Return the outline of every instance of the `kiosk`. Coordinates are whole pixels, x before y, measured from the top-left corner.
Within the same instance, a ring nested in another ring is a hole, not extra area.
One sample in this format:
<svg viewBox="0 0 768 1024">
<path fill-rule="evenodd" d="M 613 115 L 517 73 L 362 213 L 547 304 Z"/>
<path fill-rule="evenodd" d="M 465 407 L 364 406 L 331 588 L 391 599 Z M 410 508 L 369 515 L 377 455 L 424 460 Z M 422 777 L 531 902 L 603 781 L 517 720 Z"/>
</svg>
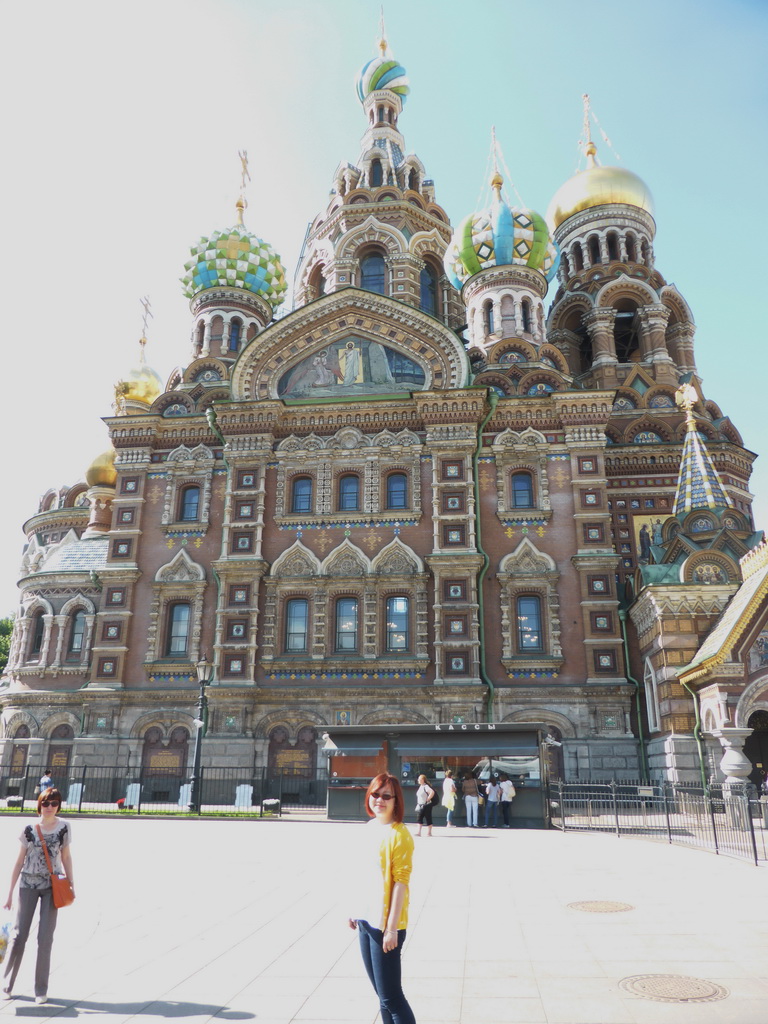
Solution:
<svg viewBox="0 0 768 1024">
<path fill-rule="evenodd" d="M 329 758 L 328 819 L 365 819 L 364 796 L 370 779 L 380 772 L 388 771 L 400 779 L 404 790 L 407 821 L 414 821 L 418 775 L 424 774 L 440 795 L 446 770 L 452 769 L 460 796 L 462 778 L 471 773 L 481 782 L 504 773 L 512 780 L 517 793 L 511 808 L 511 826 L 519 828 L 548 828 L 548 807 L 546 797 L 546 759 L 542 757 L 541 746 L 547 727 L 537 724 L 441 723 L 432 725 L 350 726 L 330 727 L 324 735 L 324 751 Z M 453 821 L 462 826 L 466 821 L 463 801 L 458 798 Z M 434 808 L 433 819 L 436 826 L 445 825 L 445 809 L 439 804 Z"/>
</svg>

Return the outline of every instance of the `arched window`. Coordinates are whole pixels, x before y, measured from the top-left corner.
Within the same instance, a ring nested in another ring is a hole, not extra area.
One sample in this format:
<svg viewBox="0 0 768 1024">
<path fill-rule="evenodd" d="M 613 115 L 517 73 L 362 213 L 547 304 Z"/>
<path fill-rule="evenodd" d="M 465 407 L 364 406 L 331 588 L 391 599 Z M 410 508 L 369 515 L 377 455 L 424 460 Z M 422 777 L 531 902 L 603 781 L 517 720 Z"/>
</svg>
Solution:
<svg viewBox="0 0 768 1024">
<path fill-rule="evenodd" d="M 314 292 L 314 297 L 319 297 L 326 294 L 326 280 L 320 267 L 317 267 L 313 273 L 310 280 L 310 285 Z"/>
<path fill-rule="evenodd" d="M 544 647 L 543 642 L 541 608 L 541 599 L 536 596 L 519 596 L 516 602 L 516 611 L 518 635 L 518 649 L 519 653 L 543 651 Z"/>
<path fill-rule="evenodd" d="M 435 269 L 431 264 L 427 263 L 424 268 L 420 271 L 420 308 L 424 311 L 434 316 L 438 314 L 438 275 Z"/>
<path fill-rule="evenodd" d="M 582 247 L 580 243 L 575 243 L 572 249 L 572 257 L 574 269 L 575 272 L 581 272 L 584 268 L 583 253 Z"/>
<path fill-rule="evenodd" d="M 197 327 L 197 335 L 196 339 L 197 353 L 199 355 L 203 348 L 205 335 L 205 325 L 203 321 L 200 321 Z"/>
<path fill-rule="evenodd" d="M 597 235 L 592 235 L 588 240 L 588 249 L 591 265 L 599 264 L 601 261 L 601 255 L 599 241 Z"/>
<path fill-rule="evenodd" d="M 383 185 L 383 170 L 381 160 L 375 159 L 371 161 L 370 174 L 370 183 L 371 187 L 377 187 Z"/>
<path fill-rule="evenodd" d="M 387 478 L 386 507 L 391 510 L 404 509 L 408 508 L 408 479 L 405 473 L 398 472 L 389 474 Z"/>
<path fill-rule="evenodd" d="M 308 652 L 308 600 L 303 598 L 294 598 L 286 601 L 285 632 L 285 652 L 290 653 L 297 653 Z"/>
<path fill-rule="evenodd" d="M 408 188 L 411 190 L 418 191 L 418 175 L 416 169 L 410 169 L 408 177 Z"/>
<path fill-rule="evenodd" d="M 175 602 L 169 606 L 167 620 L 167 628 L 165 650 L 165 657 L 183 657 L 187 655 L 189 639 L 191 611 L 190 604 L 186 602 Z"/>
<path fill-rule="evenodd" d="M 488 300 L 483 307 L 483 321 L 486 334 L 493 334 L 495 330 L 494 319 L 494 310 L 492 301 Z"/>
<path fill-rule="evenodd" d="M 529 333 L 531 332 L 531 309 L 530 302 L 526 299 L 522 299 L 521 307 L 523 326 L 523 331 Z"/>
<path fill-rule="evenodd" d="M 360 478 L 355 474 L 346 474 L 339 479 L 338 502 L 338 507 L 339 511 L 355 511 L 359 509 L 360 484 Z"/>
<path fill-rule="evenodd" d="M 643 261 L 647 266 L 651 266 L 651 249 L 649 244 L 647 240 L 643 239 L 641 244 Z"/>
<path fill-rule="evenodd" d="M 636 244 L 634 235 L 630 234 L 627 234 L 626 239 L 626 248 L 628 261 L 636 262 L 637 258 Z"/>
<path fill-rule="evenodd" d="M 527 472 L 518 472 L 513 474 L 511 482 L 511 495 L 513 508 L 532 508 L 534 505 L 533 483 L 531 474 Z"/>
<path fill-rule="evenodd" d="M 39 655 L 42 649 L 45 631 L 44 613 L 40 610 L 35 616 L 33 624 L 30 648 L 30 656 Z"/>
<path fill-rule="evenodd" d="M 72 617 L 68 643 L 68 653 L 74 655 L 79 655 L 82 651 L 84 640 L 86 620 L 85 610 L 79 608 Z"/>
<path fill-rule="evenodd" d="M 340 598 L 336 601 L 335 616 L 335 651 L 340 652 L 355 652 L 358 648 L 358 600 L 354 598 Z"/>
<path fill-rule="evenodd" d="M 409 629 L 409 600 L 406 596 L 388 598 L 386 604 L 386 652 L 403 652 L 408 651 L 410 646 Z"/>
<path fill-rule="evenodd" d="M 385 123 L 385 110 L 384 106 L 379 106 L 377 109 L 377 118 L 379 123 Z"/>
<path fill-rule="evenodd" d="M 230 324 L 229 344 L 228 346 L 230 352 L 236 352 L 239 350 L 242 333 L 242 322 L 238 319 L 233 319 Z"/>
<path fill-rule="evenodd" d="M 618 238 L 615 232 L 610 232 L 607 236 L 607 244 L 609 259 L 612 260 L 619 260 L 620 257 L 619 252 Z"/>
<path fill-rule="evenodd" d="M 360 265 L 360 288 L 385 295 L 385 285 L 386 281 L 385 270 L 385 262 L 383 257 L 379 254 L 371 254 L 362 259 Z"/>
<path fill-rule="evenodd" d="M 195 521 L 199 518 L 200 498 L 200 487 L 196 485 L 191 485 L 183 488 L 180 494 L 179 503 L 179 521 Z"/>
<path fill-rule="evenodd" d="M 312 512 L 312 479 L 309 477 L 297 477 L 292 481 L 291 496 L 291 510 L 293 513 Z"/>
</svg>

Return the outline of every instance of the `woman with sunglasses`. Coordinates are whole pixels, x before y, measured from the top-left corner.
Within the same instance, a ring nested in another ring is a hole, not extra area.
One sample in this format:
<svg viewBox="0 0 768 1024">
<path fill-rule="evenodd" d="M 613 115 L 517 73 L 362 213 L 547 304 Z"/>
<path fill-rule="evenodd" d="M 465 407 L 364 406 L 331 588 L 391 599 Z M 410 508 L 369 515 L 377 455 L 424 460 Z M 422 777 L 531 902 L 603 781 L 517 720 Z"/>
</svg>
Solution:
<svg viewBox="0 0 768 1024">
<path fill-rule="evenodd" d="M 403 822 L 405 804 L 398 778 L 383 772 L 372 780 L 366 793 L 365 808 L 371 820 L 368 824 L 366 839 L 370 839 L 365 866 L 370 883 L 358 893 L 358 917 L 349 919 L 349 927 L 358 930 L 361 952 L 366 970 L 380 1001 L 382 1024 L 416 1024 L 414 1015 L 402 991 L 401 976 L 401 951 L 406 935 L 410 880 L 414 843 L 412 835 Z"/>
<path fill-rule="evenodd" d="M 38 946 L 35 975 L 35 1001 L 43 1005 L 47 1000 L 51 950 L 58 911 L 53 902 L 50 876 L 38 829 L 42 832 L 53 870 L 56 874 L 65 873 L 74 889 L 70 849 L 71 837 L 71 825 L 56 815 L 62 803 L 58 789 L 48 788 L 38 796 L 37 805 L 39 818 L 35 826 L 27 825 L 20 836 L 21 848 L 12 872 L 9 894 L 4 906 L 6 910 L 11 909 L 16 884 L 20 877 L 18 908 L 14 931 L 5 964 L 2 992 L 10 999 L 36 908 L 39 902 Z"/>
</svg>

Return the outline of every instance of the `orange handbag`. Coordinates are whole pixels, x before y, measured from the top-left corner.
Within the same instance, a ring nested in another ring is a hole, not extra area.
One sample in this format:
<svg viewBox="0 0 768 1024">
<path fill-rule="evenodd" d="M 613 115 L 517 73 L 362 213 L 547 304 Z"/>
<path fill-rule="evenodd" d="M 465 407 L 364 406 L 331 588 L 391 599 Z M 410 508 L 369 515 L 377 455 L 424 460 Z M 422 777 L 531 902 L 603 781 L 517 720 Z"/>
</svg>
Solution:
<svg viewBox="0 0 768 1024">
<path fill-rule="evenodd" d="M 74 902 L 75 896 L 69 879 L 64 875 L 58 875 L 53 872 L 51 862 L 46 844 L 40 826 L 37 826 L 37 830 L 45 857 L 51 881 L 53 902 L 55 907 L 62 908 L 67 906 Z"/>
</svg>

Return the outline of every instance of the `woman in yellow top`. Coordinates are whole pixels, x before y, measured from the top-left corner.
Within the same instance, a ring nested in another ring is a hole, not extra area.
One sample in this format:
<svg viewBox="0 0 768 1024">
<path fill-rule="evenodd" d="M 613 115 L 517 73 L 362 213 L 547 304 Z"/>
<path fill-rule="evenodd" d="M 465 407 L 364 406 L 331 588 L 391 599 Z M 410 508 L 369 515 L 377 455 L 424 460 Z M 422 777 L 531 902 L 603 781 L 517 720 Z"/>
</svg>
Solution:
<svg viewBox="0 0 768 1024">
<path fill-rule="evenodd" d="M 404 798 L 398 778 L 383 772 L 372 780 L 366 793 L 365 806 L 371 820 L 368 824 L 371 842 L 370 881 L 360 896 L 364 915 L 349 919 L 349 927 L 358 931 L 362 956 L 366 970 L 380 1001 L 382 1024 L 416 1024 L 414 1015 L 402 991 L 401 976 L 401 951 L 406 935 L 409 889 L 414 844 L 412 835 L 403 823 L 404 811 Z"/>
</svg>

